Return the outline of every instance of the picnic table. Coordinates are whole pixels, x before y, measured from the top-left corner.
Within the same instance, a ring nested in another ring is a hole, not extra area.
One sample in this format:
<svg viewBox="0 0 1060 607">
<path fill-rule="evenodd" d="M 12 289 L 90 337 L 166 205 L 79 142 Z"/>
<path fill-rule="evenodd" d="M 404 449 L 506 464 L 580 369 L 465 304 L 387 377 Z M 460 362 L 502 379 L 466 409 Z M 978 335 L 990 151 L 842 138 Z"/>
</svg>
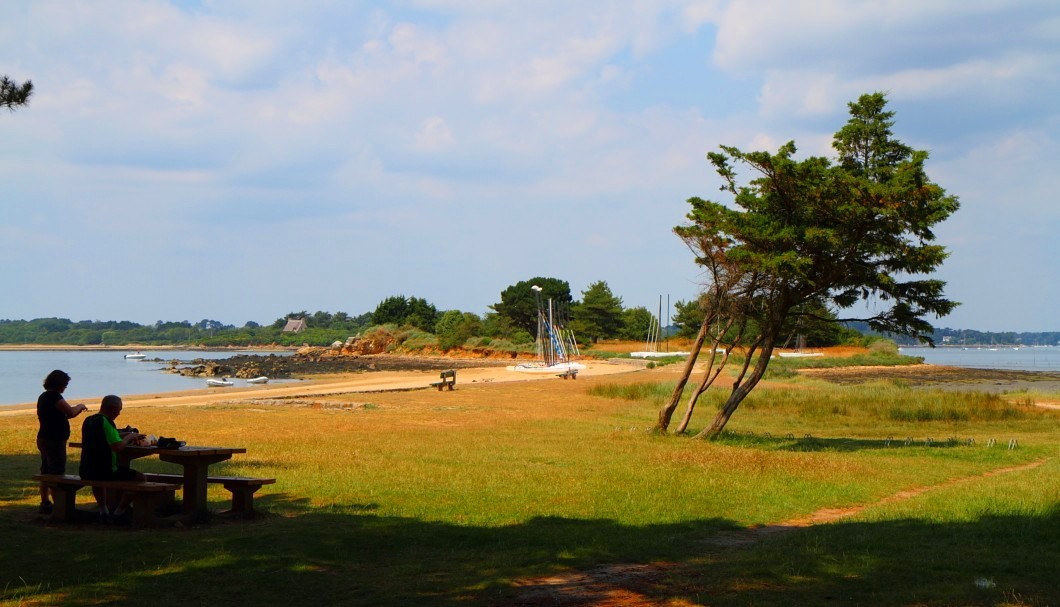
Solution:
<svg viewBox="0 0 1060 607">
<path fill-rule="evenodd" d="M 160 460 L 179 465 L 183 468 L 181 483 L 183 490 L 182 508 L 184 517 L 190 521 L 204 520 L 208 517 L 207 498 L 207 484 L 209 480 L 208 470 L 210 465 L 231 459 L 234 454 L 247 452 L 245 448 L 214 447 L 206 446 L 182 446 L 178 448 L 159 448 L 155 446 L 145 447 L 129 445 L 118 453 L 119 464 L 128 465 L 132 460 L 152 456 L 158 456 Z M 70 447 L 75 448 L 83 447 L 80 442 L 69 442 Z"/>
</svg>

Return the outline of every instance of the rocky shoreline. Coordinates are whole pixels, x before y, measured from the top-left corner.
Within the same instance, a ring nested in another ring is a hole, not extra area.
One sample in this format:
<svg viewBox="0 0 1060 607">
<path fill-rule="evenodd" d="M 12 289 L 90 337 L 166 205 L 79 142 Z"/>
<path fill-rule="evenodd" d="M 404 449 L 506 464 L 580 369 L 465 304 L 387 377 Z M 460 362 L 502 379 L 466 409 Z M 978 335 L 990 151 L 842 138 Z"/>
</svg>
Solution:
<svg viewBox="0 0 1060 607">
<path fill-rule="evenodd" d="M 468 359 L 433 356 L 408 356 L 385 354 L 350 356 L 323 356 L 299 353 L 287 356 L 273 354 L 265 355 L 239 355 L 224 359 L 211 360 L 195 359 L 189 361 L 154 359 L 150 361 L 170 365 L 163 371 L 187 376 L 251 378 L 263 376 L 276 379 L 285 379 L 318 375 L 382 371 L 428 371 L 477 367 L 506 366 L 508 361 L 493 359 Z"/>
</svg>

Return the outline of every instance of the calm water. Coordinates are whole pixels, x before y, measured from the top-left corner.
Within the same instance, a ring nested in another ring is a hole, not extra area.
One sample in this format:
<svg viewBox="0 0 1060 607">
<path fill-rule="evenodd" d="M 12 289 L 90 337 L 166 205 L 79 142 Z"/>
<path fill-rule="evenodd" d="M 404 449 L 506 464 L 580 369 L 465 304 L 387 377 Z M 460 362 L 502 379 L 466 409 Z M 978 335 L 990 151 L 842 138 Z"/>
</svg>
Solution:
<svg viewBox="0 0 1060 607">
<path fill-rule="evenodd" d="M 70 375 L 72 379 L 64 395 L 68 402 L 75 403 L 83 400 L 94 409 L 100 397 L 106 394 L 130 395 L 206 388 L 204 379 L 160 372 L 169 365 L 159 362 L 125 360 L 124 355 L 133 351 L 0 351 L 0 406 L 23 403 L 34 403 L 41 392 L 43 379 L 52 369 L 61 369 Z M 223 359 L 239 354 L 263 354 L 259 352 L 161 350 L 143 351 L 150 358 L 158 358 L 167 361 L 174 359 L 189 361 L 196 358 L 211 359 Z M 238 388 L 243 382 L 239 379 L 232 379 Z"/>
<path fill-rule="evenodd" d="M 1038 371 L 1060 371 L 1060 347 L 1024 347 L 1018 348 L 997 346 L 980 348 L 946 347 L 929 348 L 925 347 L 900 347 L 901 354 L 923 357 L 926 363 L 931 364 L 975 368 Z"/>
</svg>

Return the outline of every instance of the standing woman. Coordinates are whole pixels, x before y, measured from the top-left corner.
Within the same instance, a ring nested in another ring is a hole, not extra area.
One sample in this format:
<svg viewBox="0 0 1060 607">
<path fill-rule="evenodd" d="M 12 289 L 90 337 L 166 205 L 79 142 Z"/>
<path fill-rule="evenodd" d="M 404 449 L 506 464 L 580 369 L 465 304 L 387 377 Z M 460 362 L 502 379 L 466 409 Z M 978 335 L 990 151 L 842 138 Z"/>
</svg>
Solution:
<svg viewBox="0 0 1060 607">
<path fill-rule="evenodd" d="M 69 419 L 75 417 L 87 409 L 84 404 L 70 405 L 62 395 L 69 383 L 71 376 L 60 370 L 53 370 L 43 381 L 44 392 L 39 396 L 37 403 L 37 414 L 39 422 L 39 429 L 36 441 L 41 457 L 40 474 L 65 474 L 67 440 L 70 435 Z M 41 495 L 40 514 L 49 514 L 52 509 L 52 502 L 49 498 L 49 490 L 41 484 Z"/>
</svg>

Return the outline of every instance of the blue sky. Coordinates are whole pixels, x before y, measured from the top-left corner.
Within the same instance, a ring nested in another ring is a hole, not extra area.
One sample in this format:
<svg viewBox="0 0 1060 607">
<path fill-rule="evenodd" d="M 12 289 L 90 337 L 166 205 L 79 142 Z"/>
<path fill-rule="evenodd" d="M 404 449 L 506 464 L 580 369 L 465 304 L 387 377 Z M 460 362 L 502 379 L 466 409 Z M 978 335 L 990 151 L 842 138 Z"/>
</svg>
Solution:
<svg viewBox="0 0 1060 607">
<path fill-rule="evenodd" d="M 1060 188 L 1060 6 L 1054 0 L 822 1 L 588 1 L 410 0 L 401 2 L 143 1 L 31 1 L 0 3 L 0 73 L 36 86 L 31 106 L 0 116 L 0 318 L 62 317 L 83 320 L 270 322 L 292 310 L 366 312 L 390 294 L 424 297 L 440 308 L 484 313 L 507 285 L 542 274 L 568 280 L 576 294 L 604 279 L 627 306 L 655 307 L 659 295 L 686 300 L 696 295 L 699 276 L 691 255 L 669 230 L 683 221 L 689 196 L 724 200 L 704 155 L 721 144 L 771 150 L 792 139 L 803 154 L 829 154 L 831 135 L 846 121 L 846 103 L 864 92 L 888 93 L 899 139 L 930 152 L 929 175 L 962 201 L 962 209 L 935 232 L 952 255 L 938 275 L 962 306 L 936 326 L 1019 331 L 1058 330 L 1060 213 L 1054 200 Z"/>
</svg>

